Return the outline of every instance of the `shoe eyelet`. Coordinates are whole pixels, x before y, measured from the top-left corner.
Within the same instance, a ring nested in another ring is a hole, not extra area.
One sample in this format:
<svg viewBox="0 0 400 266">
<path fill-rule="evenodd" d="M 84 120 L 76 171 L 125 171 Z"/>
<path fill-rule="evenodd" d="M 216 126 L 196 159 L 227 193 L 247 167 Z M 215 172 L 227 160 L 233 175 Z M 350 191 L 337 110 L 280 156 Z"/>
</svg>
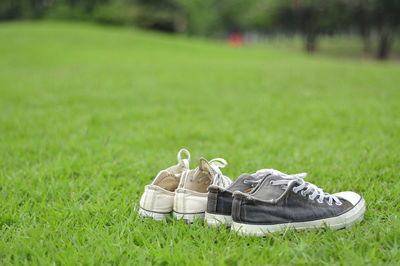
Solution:
<svg viewBox="0 0 400 266">
<path fill-rule="evenodd" d="M 274 184 L 272 179 L 269 183 L 271 185 L 273 185 Z"/>
<path fill-rule="evenodd" d="M 306 197 L 306 193 L 305 195 L 304 191 L 301 191 L 301 195 L 305 197 Z"/>
<path fill-rule="evenodd" d="M 340 200 L 340 202 L 336 202 L 337 207 L 338 206 L 341 206 L 343 204 Z"/>
</svg>

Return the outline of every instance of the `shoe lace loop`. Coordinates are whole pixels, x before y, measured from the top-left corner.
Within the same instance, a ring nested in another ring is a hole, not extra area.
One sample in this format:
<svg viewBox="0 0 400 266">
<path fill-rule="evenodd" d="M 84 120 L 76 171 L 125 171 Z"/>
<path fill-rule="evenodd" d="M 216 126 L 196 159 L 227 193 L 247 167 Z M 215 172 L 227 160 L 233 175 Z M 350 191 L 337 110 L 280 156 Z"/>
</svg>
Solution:
<svg viewBox="0 0 400 266">
<path fill-rule="evenodd" d="M 189 151 L 186 149 L 182 148 L 178 153 L 177 155 L 178 165 L 183 167 L 187 169 L 189 169 L 189 165 L 191 157 Z M 185 153 L 187 155 L 187 159 L 182 159 L 182 153 Z"/>
</svg>

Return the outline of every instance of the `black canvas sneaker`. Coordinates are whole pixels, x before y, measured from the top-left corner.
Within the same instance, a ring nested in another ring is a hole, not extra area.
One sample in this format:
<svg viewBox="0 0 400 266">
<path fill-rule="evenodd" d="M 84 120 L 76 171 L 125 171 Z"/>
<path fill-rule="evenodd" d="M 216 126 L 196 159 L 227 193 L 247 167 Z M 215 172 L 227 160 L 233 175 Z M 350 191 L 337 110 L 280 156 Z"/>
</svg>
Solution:
<svg viewBox="0 0 400 266">
<path fill-rule="evenodd" d="M 255 176 L 248 174 L 242 174 L 229 186 L 225 188 L 220 186 L 212 185 L 208 187 L 208 192 L 209 190 L 207 205 L 207 210 L 205 214 L 205 219 L 208 225 L 212 226 L 216 226 L 220 224 L 225 224 L 228 226 L 230 226 L 232 220 L 231 215 L 232 208 L 233 194 L 236 191 L 246 192 L 245 193 L 249 192 L 261 181 L 261 177 Z"/>
<path fill-rule="evenodd" d="M 357 222 L 362 220 L 366 209 L 365 204 L 365 200 L 358 194 L 350 191 L 337 193 L 332 195 L 325 192 L 320 188 L 303 180 L 307 175 L 304 173 L 293 175 L 287 175 L 278 171 L 270 169 L 264 169 L 259 171 L 254 175 L 263 178 L 259 185 L 249 193 L 235 192 L 232 207 L 232 230 L 236 231 L 240 234 L 262 236 L 269 232 L 282 231 L 288 228 L 294 228 L 300 230 L 318 228 L 327 226 L 333 229 L 338 229 L 351 227 Z"/>
</svg>

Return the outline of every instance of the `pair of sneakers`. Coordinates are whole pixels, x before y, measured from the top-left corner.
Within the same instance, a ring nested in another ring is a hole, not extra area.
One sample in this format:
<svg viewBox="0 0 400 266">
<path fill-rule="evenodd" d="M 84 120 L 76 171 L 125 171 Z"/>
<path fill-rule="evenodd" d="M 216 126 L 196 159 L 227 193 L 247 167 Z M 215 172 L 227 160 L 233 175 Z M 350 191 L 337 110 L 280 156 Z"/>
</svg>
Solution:
<svg viewBox="0 0 400 266">
<path fill-rule="evenodd" d="M 190 155 L 187 150 L 183 149 L 178 152 L 178 164 L 161 171 L 150 185 L 145 186 L 145 193 L 141 196 L 139 214 L 143 217 L 150 217 L 158 221 L 169 215 L 172 211 L 175 218 L 182 219 L 191 224 L 195 218 L 205 219 L 208 226 L 216 226 L 221 224 L 229 226 L 240 234 L 261 236 L 269 232 L 282 231 L 288 228 L 303 229 L 310 229 L 328 226 L 335 230 L 352 226 L 357 222 L 362 220 L 365 210 L 365 200 L 358 194 L 350 191 L 331 194 L 304 180 L 306 173 L 288 175 L 273 169 L 262 169 L 253 174 L 242 174 L 233 182 L 221 173 L 220 168 L 224 168 L 227 164 L 225 160 L 218 158 L 208 162 L 205 158 L 200 158 L 198 167 L 193 170 L 189 170 Z M 182 159 L 182 153 L 186 153 L 188 159 Z"/>
<path fill-rule="evenodd" d="M 313 229 L 327 226 L 333 229 L 349 228 L 362 220 L 366 209 L 363 197 L 356 193 L 349 191 L 332 194 L 327 193 L 320 188 L 304 180 L 306 173 L 289 175 L 273 169 L 262 169 L 253 174 L 243 174 L 229 186 L 225 188 L 213 185 L 209 187 L 208 203 L 206 217 L 208 225 L 226 224 L 231 226 L 231 229 L 243 235 L 253 235 L 262 236 L 267 233 L 284 231 L 291 227 L 298 230 Z"/>
<path fill-rule="evenodd" d="M 181 149 L 177 154 L 178 164 L 161 171 L 157 175 L 151 184 L 145 186 L 145 190 L 140 200 L 139 215 L 143 217 L 150 217 L 155 220 L 161 220 L 172 212 L 175 218 L 184 220 L 189 223 L 193 222 L 195 218 L 204 219 L 208 197 L 208 187 L 212 185 L 223 188 L 228 187 L 232 182 L 229 178 L 223 175 L 220 169 L 226 167 L 227 163 L 224 159 L 218 158 L 208 161 L 203 158 L 199 158 L 198 167 L 192 170 L 189 168 L 190 158 L 190 153 L 185 149 Z M 186 154 L 187 158 L 182 158 L 182 154 Z"/>
</svg>

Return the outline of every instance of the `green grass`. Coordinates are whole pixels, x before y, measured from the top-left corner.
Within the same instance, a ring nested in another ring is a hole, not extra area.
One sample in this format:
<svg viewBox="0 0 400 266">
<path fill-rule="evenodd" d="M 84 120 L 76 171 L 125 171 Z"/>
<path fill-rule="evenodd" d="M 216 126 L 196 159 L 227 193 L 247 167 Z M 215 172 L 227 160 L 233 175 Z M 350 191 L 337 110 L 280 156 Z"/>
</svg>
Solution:
<svg viewBox="0 0 400 266">
<path fill-rule="evenodd" d="M 45 22 L 0 24 L 0 264 L 167 264 L 318 264 L 398 264 L 400 260 L 400 69 L 399 64 L 309 56 L 299 52 L 272 47 L 231 48 L 222 43 L 190 39 L 121 28 L 109 28 L 90 25 Z M 191 226 L 171 219 L 165 222 L 141 221 L 136 212 L 143 186 L 151 182 L 158 171 L 176 163 L 176 153 L 183 146 L 192 152 L 191 167 L 196 167 L 196 161 L 201 155 L 207 158 L 222 157 L 230 163 L 223 173 L 235 179 L 241 172 L 253 172 L 261 168 L 274 168 L 288 173 L 309 172 L 308 180 L 330 192 L 352 190 L 360 193 L 366 198 L 367 206 L 364 222 L 347 231 L 320 230 L 309 232 L 286 232 L 282 235 L 274 234 L 265 238 L 241 237 L 223 228 L 207 228 L 200 221 Z"/>
</svg>

